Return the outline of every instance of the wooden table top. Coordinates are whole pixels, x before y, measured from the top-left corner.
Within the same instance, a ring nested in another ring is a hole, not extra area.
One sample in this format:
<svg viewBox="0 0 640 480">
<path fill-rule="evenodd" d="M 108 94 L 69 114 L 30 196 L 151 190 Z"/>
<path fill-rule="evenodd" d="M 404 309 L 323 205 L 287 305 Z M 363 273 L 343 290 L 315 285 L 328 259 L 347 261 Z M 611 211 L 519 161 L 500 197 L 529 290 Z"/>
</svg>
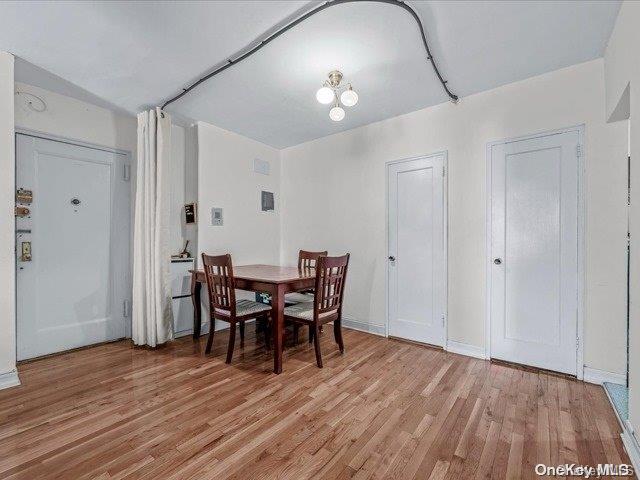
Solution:
<svg viewBox="0 0 640 480">
<path fill-rule="evenodd" d="M 315 268 L 300 269 L 296 266 L 286 267 L 282 266 L 255 264 L 253 265 L 242 265 L 233 267 L 233 273 L 235 278 L 245 280 L 276 284 L 294 282 L 292 281 L 305 280 L 315 278 Z M 197 273 L 205 274 L 202 270 L 198 270 Z"/>
</svg>

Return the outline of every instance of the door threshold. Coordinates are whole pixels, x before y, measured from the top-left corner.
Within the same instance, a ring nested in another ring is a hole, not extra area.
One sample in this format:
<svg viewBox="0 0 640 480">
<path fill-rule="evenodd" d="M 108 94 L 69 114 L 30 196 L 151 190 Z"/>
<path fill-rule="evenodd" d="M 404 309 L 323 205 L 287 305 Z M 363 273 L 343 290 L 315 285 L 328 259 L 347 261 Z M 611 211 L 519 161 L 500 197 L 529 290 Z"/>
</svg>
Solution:
<svg viewBox="0 0 640 480">
<path fill-rule="evenodd" d="M 52 353 L 40 356 L 22 360 L 16 362 L 17 367 L 18 366 L 49 358 L 63 355 L 84 350 L 117 342 L 124 340 L 126 340 L 126 337 L 122 337 L 117 339 L 105 341 L 97 343 L 74 348 L 72 349 Z"/>
<path fill-rule="evenodd" d="M 412 340 L 399 337 L 392 336 L 388 336 L 388 339 L 415 345 L 444 351 L 444 347 L 437 345 Z"/>
<path fill-rule="evenodd" d="M 542 368 L 524 364 L 499 359 L 491 358 L 490 361 L 493 364 L 509 367 L 533 373 L 542 373 L 553 376 L 570 379 L 577 380 L 577 376 L 565 373 Z"/>
</svg>

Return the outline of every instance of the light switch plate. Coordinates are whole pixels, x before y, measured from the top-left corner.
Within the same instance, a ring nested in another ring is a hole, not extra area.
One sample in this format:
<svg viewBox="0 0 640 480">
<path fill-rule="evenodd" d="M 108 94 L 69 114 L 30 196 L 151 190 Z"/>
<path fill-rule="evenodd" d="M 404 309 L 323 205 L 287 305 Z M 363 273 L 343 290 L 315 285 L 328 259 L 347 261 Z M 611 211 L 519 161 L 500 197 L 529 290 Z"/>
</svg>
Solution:
<svg viewBox="0 0 640 480">
<path fill-rule="evenodd" d="M 218 207 L 212 207 L 211 212 L 211 225 L 214 226 L 222 226 L 223 224 L 223 209 Z"/>
</svg>

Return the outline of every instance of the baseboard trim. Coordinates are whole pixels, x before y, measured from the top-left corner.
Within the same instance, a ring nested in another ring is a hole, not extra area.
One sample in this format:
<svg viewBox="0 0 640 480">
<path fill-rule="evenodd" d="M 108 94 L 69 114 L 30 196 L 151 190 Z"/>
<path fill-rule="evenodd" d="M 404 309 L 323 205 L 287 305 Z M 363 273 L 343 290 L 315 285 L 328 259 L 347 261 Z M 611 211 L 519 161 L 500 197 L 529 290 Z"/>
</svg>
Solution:
<svg viewBox="0 0 640 480">
<path fill-rule="evenodd" d="M 21 385 L 17 370 L 12 370 L 12 371 L 5 373 L 0 374 L 0 390 L 9 388 Z"/>
<path fill-rule="evenodd" d="M 615 373 L 588 367 L 585 366 L 583 369 L 583 381 L 594 384 L 601 385 L 605 382 L 624 385 L 626 382 L 626 376 L 623 374 Z"/>
<path fill-rule="evenodd" d="M 450 352 L 471 357 L 481 359 L 486 359 L 484 347 L 481 347 L 464 343 L 448 340 L 446 346 L 446 350 Z"/>
<path fill-rule="evenodd" d="M 377 325 L 364 322 L 343 316 L 342 321 L 342 326 L 351 329 L 386 337 L 386 327 L 383 325 Z"/>
<path fill-rule="evenodd" d="M 635 472 L 640 472 L 640 447 L 636 438 L 633 432 L 633 428 L 628 420 L 627 420 L 623 426 L 623 432 L 621 433 L 621 437 L 623 444 L 632 463 Z"/>
</svg>

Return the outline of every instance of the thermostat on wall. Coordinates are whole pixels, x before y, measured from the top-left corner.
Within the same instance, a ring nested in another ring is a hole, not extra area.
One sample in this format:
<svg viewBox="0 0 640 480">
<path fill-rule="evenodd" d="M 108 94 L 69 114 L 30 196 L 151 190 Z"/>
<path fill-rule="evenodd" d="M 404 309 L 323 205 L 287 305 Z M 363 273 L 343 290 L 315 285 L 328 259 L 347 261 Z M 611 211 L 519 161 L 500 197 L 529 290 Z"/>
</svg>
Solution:
<svg viewBox="0 0 640 480">
<path fill-rule="evenodd" d="M 214 226 L 222 226 L 223 224 L 223 208 L 213 207 L 211 210 L 211 225 Z"/>
</svg>

